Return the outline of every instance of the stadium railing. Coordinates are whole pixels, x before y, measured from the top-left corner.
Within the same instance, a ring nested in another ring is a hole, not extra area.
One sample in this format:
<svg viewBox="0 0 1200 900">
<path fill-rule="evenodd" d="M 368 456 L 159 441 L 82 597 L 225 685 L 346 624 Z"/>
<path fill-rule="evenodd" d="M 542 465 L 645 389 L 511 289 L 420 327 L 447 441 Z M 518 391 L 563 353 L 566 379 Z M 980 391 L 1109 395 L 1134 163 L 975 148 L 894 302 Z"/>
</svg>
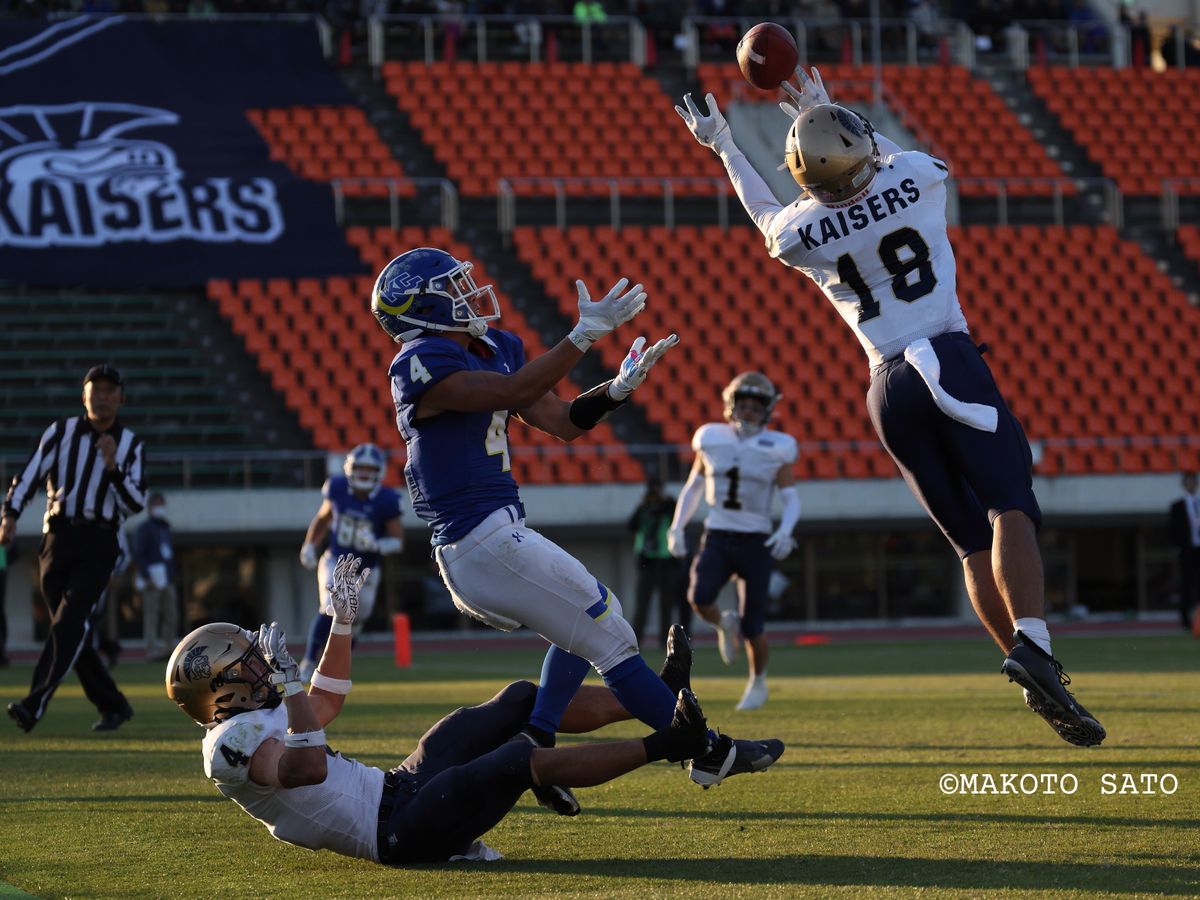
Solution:
<svg viewBox="0 0 1200 900">
<path fill-rule="evenodd" d="M 1013 65 L 1022 70 L 1030 67 L 1030 44 L 1034 45 L 1033 53 L 1039 64 L 1065 65 L 1074 68 L 1084 65 L 1100 65 L 1121 68 L 1129 65 L 1130 43 L 1128 29 L 1112 27 L 1100 20 L 1084 23 L 1075 23 L 1058 20 L 1017 20 L 1005 29 L 1006 50 Z"/>
<path fill-rule="evenodd" d="M 772 20 L 791 30 L 798 48 L 800 65 L 831 58 L 860 66 L 865 62 L 900 62 L 915 65 L 923 61 L 954 62 L 973 69 L 975 59 L 975 34 L 961 20 L 940 18 L 923 28 L 909 19 L 880 18 L 876 29 L 871 20 L 810 17 Z M 761 20 L 753 17 L 709 16 L 687 16 L 682 21 L 684 40 L 683 60 L 687 69 L 694 70 L 704 60 L 729 60 L 740 36 Z"/>
<path fill-rule="evenodd" d="M 728 179 L 696 177 L 660 178 L 639 177 L 605 178 L 580 176 L 572 177 L 529 177 L 500 178 L 497 182 L 498 231 L 502 234 L 510 234 L 517 225 L 517 188 L 524 186 L 552 188 L 555 202 L 555 224 L 560 230 L 567 228 L 566 188 L 571 185 L 586 186 L 605 184 L 609 198 L 609 226 L 619 230 L 621 223 L 622 188 L 660 187 L 663 203 L 663 222 L 669 229 L 675 226 L 675 195 L 677 189 L 698 184 L 711 185 L 716 195 L 718 223 L 723 230 L 729 227 L 729 197 L 732 192 Z M 638 192 L 639 197 L 645 194 Z"/>
<path fill-rule="evenodd" d="M 514 49 L 531 62 L 539 62 L 546 56 L 589 63 L 598 58 L 630 61 L 642 68 L 646 62 L 646 29 L 638 18 L 627 16 L 609 16 L 603 24 L 579 23 L 572 16 L 552 15 L 531 16 L 513 15 L 443 15 L 387 14 L 368 19 L 368 61 L 377 72 L 393 47 L 402 46 L 408 51 L 396 59 L 422 59 L 427 63 L 435 63 L 439 58 L 439 35 L 443 54 L 450 41 L 458 54 L 458 41 L 464 37 L 474 43 L 473 54 L 476 62 L 515 59 Z M 556 45 L 552 53 L 545 48 L 551 37 Z M 391 40 L 389 36 L 399 33 L 403 40 Z M 610 35 L 622 35 L 622 40 L 614 40 Z"/>
<path fill-rule="evenodd" d="M 1162 191 L 1160 197 L 1161 222 L 1164 229 L 1173 233 L 1178 229 L 1181 223 L 1180 195 L 1184 194 L 1190 197 L 1200 193 L 1200 178 L 1196 177 L 1166 178 L 1162 183 Z M 1191 190 L 1180 190 L 1187 187 Z"/>
<path fill-rule="evenodd" d="M 1068 178 L 1026 177 L 1018 176 L 986 177 L 964 177 L 949 179 L 951 212 L 949 216 L 952 223 L 959 219 L 954 210 L 959 201 L 959 188 L 971 185 L 982 185 L 994 189 L 996 216 L 992 224 L 1009 225 L 1009 202 L 1011 196 L 1027 197 L 1030 191 L 1025 189 L 1049 186 L 1053 225 L 1069 224 L 1065 209 L 1065 198 L 1082 192 L 1105 204 L 1102 221 L 1120 229 L 1124 224 L 1124 197 L 1115 180 L 1102 177 Z"/>
<path fill-rule="evenodd" d="M 390 227 L 397 231 L 402 225 L 400 201 L 407 187 L 436 188 L 439 196 L 440 224 L 452 232 L 457 230 L 459 218 L 459 193 L 453 182 L 445 178 L 336 178 L 330 180 L 334 202 L 335 217 L 339 227 L 345 223 L 346 186 L 383 185 L 387 189 Z"/>
</svg>

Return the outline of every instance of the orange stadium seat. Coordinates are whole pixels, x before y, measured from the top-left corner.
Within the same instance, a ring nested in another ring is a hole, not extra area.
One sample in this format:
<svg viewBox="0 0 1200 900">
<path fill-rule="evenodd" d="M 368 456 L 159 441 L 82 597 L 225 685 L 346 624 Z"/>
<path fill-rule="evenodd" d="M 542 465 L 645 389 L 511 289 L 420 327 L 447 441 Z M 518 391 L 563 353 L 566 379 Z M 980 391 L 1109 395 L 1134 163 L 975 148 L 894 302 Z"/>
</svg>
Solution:
<svg viewBox="0 0 1200 900">
<path fill-rule="evenodd" d="M 631 63 L 484 63 L 440 62 L 432 64 L 390 61 L 381 68 L 385 86 L 465 196 L 494 195 L 500 178 L 593 176 L 589 182 L 564 185 L 569 195 L 603 195 L 608 192 L 607 179 L 618 177 L 643 179 L 622 189 L 627 194 L 660 195 L 663 177 L 694 176 L 699 179 L 678 193 L 712 194 L 725 173 L 716 158 L 693 141 L 682 140 L 672 101 L 653 79 Z M 554 193 L 549 184 L 515 186 L 516 193 L 527 195 Z M 447 109 L 455 127 L 447 127 L 447 117 L 429 114 L 430 109 Z M 629 148 L 630 135 L 636 136 L 637 148 Z"/>
<path fill-rule="evenodd" d="M 1185 178 L 1176 188 L 1179 193 L 1200 194 L 1200 143 L 1195 138 L 1200 131 L 1200 108 L 1195 100 L 1200 94 L 1200 71 L 1193 68 L 1156 72 L 1148 68 L 1078 68 L 1035 66 L 1028 70 L 1029 85 L 1106 176 L 1115 180 L 1123 194 L 1158 195 L 1163 191 L 1163 179 Z M 1146 138 L 1169 129 L 1192 137 L 1178 140 L 1155 140 Z"/>
<path fill-rule="evenodd" d="M 391 178 L 399 181 L 398 192 L 401 197 L 416 196 L 415 186 L 404 180 L 404 172 L 362 110 L 356 107 L 324 106 L 247 110 L 247 117 L 260 133 L 270 148 L 271 159 L 284 162 L 303 178 L 321 181 L 348 179 L 342 186 L 347 196 L 387 196 L 388 186 L 382 183 L 353 181 L 357 179 Z"/>
<path fill-rule="evenodd" d="M 784 392 L 774 421 L 802 442 L 801 471 L 809 478 L 891 478 L 896 467 L 877 444 L 862 400 L 869 382 L 867 360 L 827 300 L 809 280 L 767 258 L 755 229 L 684 226 L 672 232 L 662 227 L 578 228 L 519 227 L 513 235 L 513 246 L 566 316 L 574 313 L 574 290 L 552 259 L 569 258 L 575 271 L 594 284 L 606 284 L 625 274 L 643 278 L 652 296 L 676 298 L 673 304 L 647 309 L 649 333 L 679 331 L 684 341 L 640 391 L 647 415 L 668 442 L 687 445 L 696 426 L 721 417 L 720 389 L 739 371 L 762 367 Z M 1111 226 L 1008 226 L 952 228 L 951 238 L 959 255 L 959 295 L 978 341 L 995 343 L 987 358 L 1014 411 L 1034 440 L 1115 438 L 1141 441 L 1151 448 L 1162 436 L 1200 433 L 1195 367 L 1180 378 L 1180 361 L 1192 360 L 1200 343 L 1200 313 L 1135 244 L 1121 239 Z M 1091 471 L 1172 471 L 1179 460 L 1163 449 L 1089 449 L 1082 446 L 1050 449 L 1036 471 L 1046 475 Z M 1138 303 L 1117 309 L 1098 287 L 1114 269 L 1137 273 Z M 616 368 L 624 352 L 620 342 L 603 342 L 596 347 L 607 367 Z M 1200 230 L 1181 231 L 1181 239 L 1200 253 Z M 714 276 L 724 285 L 720 299 L 707 293 Z M 857 441 L 852 450 L 816 443 Z M 1092 265 L 1097 254 L 1108 260 L 1104 268 Z M 1012 273 L 1012 260 L 1021 260 L 1022 273 Z M 689 279 L 701 259 L 701 279 Z M 1022 287 L 1014 292 L 1013 277 L 1020 274 Z M 630 271 L 636 257 L 642 270 Z"/>
</svg>

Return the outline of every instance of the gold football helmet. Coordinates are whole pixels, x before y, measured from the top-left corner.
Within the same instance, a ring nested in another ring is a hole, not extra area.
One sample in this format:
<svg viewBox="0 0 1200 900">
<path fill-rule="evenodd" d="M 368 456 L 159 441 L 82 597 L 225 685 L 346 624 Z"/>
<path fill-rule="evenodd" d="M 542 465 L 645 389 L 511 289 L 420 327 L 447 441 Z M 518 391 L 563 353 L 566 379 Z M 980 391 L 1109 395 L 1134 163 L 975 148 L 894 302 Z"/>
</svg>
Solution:
<svg viewBox="0 0 1200 900">
<path fill-rule="evenodd" d="M 866 119 L 854 112 L 836 104 L 822 104 L 808 110 L 795 119 L 788 134 L 785 152 L 785 164 L 796 181 L 809 195 L 822 204 L 836 204 L 850 199 L 861 193 L 869 186 L 880 166 L 879 152 L 874 137 L 874 130 Z"/>
<path fill-rule="evenodd" d="M 752 434 L 764 427 L 781 395 L 767 376 L 759 372 L 752 372 L 739 373 L 722 391 L 725 418 L 742 434 Z M 764 403 L 764 414 L 761 421 L 757 423 L 744 421 L 735 417 L 735 405 L 738 397 L 752 397 Z"/>
<path fill-rule="evenodd" d="M 212 727 L 241 712 L 277 706 L 281 698 L 270 681 L 270 667 L 258 648 L 256 634 L 229 623 L 215 623 L 199 627 L 182 639 L 173 652 L 166 669 L 166 693 L 185 712 L 201 725 Z"/>
</svg>

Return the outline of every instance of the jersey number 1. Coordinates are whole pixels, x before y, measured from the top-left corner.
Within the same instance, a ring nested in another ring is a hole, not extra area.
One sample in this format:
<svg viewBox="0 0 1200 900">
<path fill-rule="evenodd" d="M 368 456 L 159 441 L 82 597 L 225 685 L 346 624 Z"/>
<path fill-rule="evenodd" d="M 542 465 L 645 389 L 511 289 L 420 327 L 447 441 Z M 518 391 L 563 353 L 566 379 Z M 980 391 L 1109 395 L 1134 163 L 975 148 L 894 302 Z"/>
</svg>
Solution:
<svg viewBox="0 0 1200 900">
<path fill-rule="evenodd" d="M 725 500 L 723 501 L 722 506 L 727 509 L 737 510 L 743 507 L 738 497 L 740 473 L 738 466 L 733 466 L 726 474 L 729 481 L 728 492 Z"/>
<path fill-rule="evenodd" d="M 917 231 L 910 227 L 903 227 L 881 238 L 877 251 L 880 259 L 889 274 L 893 276 L 891 284 L 893 294 L 897 299 L 911 303 L 932 292 L 937 283 L 930 259 L 928 245 Z M 852 256 L 846 252 L 837 261 L 839 280 L 854 291 L 859 299 L 859 324 L 880 316 L 880 306 L 862 276 Z M 899 251 L 906 247 L 913 255 L 905 261 L 900 258 Z M 920 274 L 917 280 L 910 284 L 907 277 L 915 270 Z"/>
</svg>

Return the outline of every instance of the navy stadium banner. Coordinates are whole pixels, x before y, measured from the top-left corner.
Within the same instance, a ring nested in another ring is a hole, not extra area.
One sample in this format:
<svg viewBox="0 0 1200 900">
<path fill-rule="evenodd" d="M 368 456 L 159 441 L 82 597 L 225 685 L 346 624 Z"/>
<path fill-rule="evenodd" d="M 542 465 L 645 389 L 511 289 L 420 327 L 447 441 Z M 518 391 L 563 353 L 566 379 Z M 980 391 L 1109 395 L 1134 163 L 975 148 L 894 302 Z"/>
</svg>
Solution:
<svg viewBox="0 0 1200 900">
<path fill-rule="evenodd" d="M 336 225 L 329 185 L 299 179 L 284 163 L 271 162 L 267 145 L 244 112 L 252 108 L 352 103 L 352 99 L 322 56 L 315 27 L 306 22 L 160 22 L 106 15 L 54 22 L 0 21 L 0 281 L 107 287 L 171 287 L 201 284 L 211 277 L 322 276 L 366 271 Z"/>
</svg>

